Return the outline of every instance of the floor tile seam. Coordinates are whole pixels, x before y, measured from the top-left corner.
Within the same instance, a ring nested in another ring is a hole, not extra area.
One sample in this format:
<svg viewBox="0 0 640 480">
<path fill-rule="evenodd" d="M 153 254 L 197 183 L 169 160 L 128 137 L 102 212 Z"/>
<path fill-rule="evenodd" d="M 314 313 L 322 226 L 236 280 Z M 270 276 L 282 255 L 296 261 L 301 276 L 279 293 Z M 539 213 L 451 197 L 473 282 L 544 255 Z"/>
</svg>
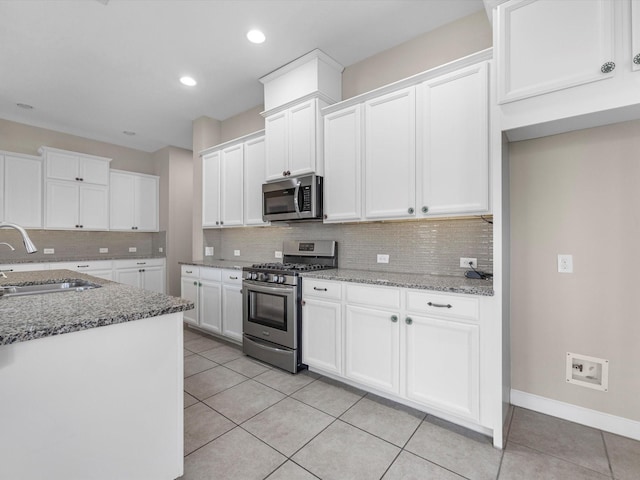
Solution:
<svg viewBox="0 0 640 480">
<path fill-rule="evenodd" d="M 289 456 L 288 457 L 289 460 L 293 461 L 293 457 L 299 452 L 312 442 L 315 439 L 324 432 L 332 425 L 338 421 L 338 419 L 334 417 L 332 417 L 332 421 L 325 427 L 323 428 L 316 434 L 296 450 Z"/>
<path fill-rule="evenodd" d="M 252 419 L 269 409 L 280 403 L 286 399 L 289 398 L 285 396 L 279 400 L 272 404 L 264 408 L 252 416 L 244 420 L 242 423 L 238 424 L 238 426 L 242 426 Z M 276 390 L 279 394 L 283 392 L 280 392 Z"/>
<path fill-rule="evenodd" d="M 239 427 L 238 425 L 234 423 L 232 427 L 230 429 L 223 432 L 208 441 L 194 450 L 189 453 L 185 455 L 183 455 L 183 460 L 190 456 L 211 443 L 228 433 L 235 429 Z"/>
<path fill-rule="evenodd" d="M 190 392 L 185 389 L 182 390 L 198 400 L 199 401 L 203 402 L 216 395 L 223 392 L 228 390 L 249 380 L 253 380 L 250 378 L 246 378 L 245 376 L 245 380 L 226 388 L 211 395 L 205 398 L 201 399 L 194 394 Z M 198 375 L 196 374 L 186 378 L 190 378 L 196 375 Z M 217 366 L 222 368 L 222 365 Z M 212 367 L 212 369 L 214 368 L 218 368 L 216 367 Z M 201 372 L 199 373 L 203 373 L 205 372 Z"/>
<path fill-rule="evenodd" d="M 451 468 L 440 464 L 433 460 L 425 457 L 416 452 L 410 450 L 406 448 L 402 448 L 402 451 L 406 452 L 415 456 L 429 463 L 447 471 L 465 480 L 472 480 L 471 478 L 464 475 L 463 474 L 451 469 Z M 496 478 L 497 480 L 497 475 Z"/>
<path fill-rule="evenodd" d="M 608 474 L 602 472 L 581 464 L 575 462 L 568 459 L 539 450 L 531 446 L 512 440 L 510 440 L 513 444 L 521 446 L 533 451 L 539 454 L 554 458 L 571 464 L 585 469 L 598 474 L 601 475 L 607 476 Z M 609 474 L 610 475 L 613 479 L 613 475 Z M 503 450 L 506 451 L 506 448 Z"/>
<path fill-rule="evenodd" d="M 600 431 L 603 444 L 609 468 L 611 478 L 614 479 L 614 474 L 611 460 L 609 455 L 608 448 L 603 431 Z"/>
<path fill-rule="evenodd" d="M 291 458 L 287 458 L 283 464 L 278 467 L 278 469 L 284 465 L 285 463 L 290 462 L 295 465 L 302 469 L 308 473 L 316 479 L 321 480 L 322 480 L 322 478 L 318 476 L 303 466 L 296 462 Z M 268 480 L 270 475 L 272 475 L 277 469 L 272 472 L 266 477 L 262 480 Z"/>
<path fill-rule="evenodd" d="M 205 369 L 189 375 L 188 376 L 184 376 L 183 379 L 186 379 L 194 376 L 198 374 L 202 373 L 222 365 L 218 364 L 215 364 L 217 365 L 211 366 Z"/>
<path fill-rule="evenodd" d="M 398 449 L 403 450 L 404 448 L 392 442 L 377 435 L 349 422 L 345 420 L 340 418 L 336 418 L 336 420 L 338 420 L 345 424 L 371 436 L 384 442 Z"/>
<path fill-rule="evenodd" d="M 339 418 L 340 415 L 337 416 L 323 410 L 298 398 L 291 396 L 298 392 L 294 392 L 294 394 L 288 396 L 288 397 L 305 405 L 312 408 L 317 411 L 326 415 L 328 415 L 335 419 Z"/>
<path fill-rule="evenodd" d="M 285 457 L 283 464 L 287 462 L 286 461 L 290 459 L 291 457 L 287 455 L 268 443 L 267 442 L 248 430 L 243 427 L 243 425 L 239 425 L 236 427 L 241 429 L 247 433 L 252 436 L 265 445 L 275 452 L 284 457 Z M 272 471 L 269 475 L 271 475 Z"/>
<path fill-rule="evenodd" d="M 403 448 L 400 448 L 396 455 L 379 478 L 379 480 L 383 479 L 384 477 L 397 460 L 404 450 Z"/>
<path fill-rule="evenodd" d="M 336 418 L 341 419 L 345 415 L 359 403 L 365 398 L 367 397 L 367 393 L 364 393 L 366 394 L 362 396 L 352 405 L 340 415 Z"/>
<path fill-rule="evenodd" d="M 284 395 L 288 397 L 292 395 L 313 382 L 313 381 L 306 384 L 301 387 L 290 393 L 287 393 L 280 390 L 259 380 L 258 377 L 263 374 L 268 372 L 263 372 L 262 374 L 256 375 L 258 376 L 251 378 L 255 381 L 270 388 L 275 390 Z"/>
<path fill-rule="evenodd" d="M 213 407 L 205 402 L 206 401 L 201 401 L 202 404 L 221 416 L 234 424 L 234 428 L 241 425 L 237 423 L 237 422 L 225 415 L 221 412 L 217 410 Z"/>
</svg>

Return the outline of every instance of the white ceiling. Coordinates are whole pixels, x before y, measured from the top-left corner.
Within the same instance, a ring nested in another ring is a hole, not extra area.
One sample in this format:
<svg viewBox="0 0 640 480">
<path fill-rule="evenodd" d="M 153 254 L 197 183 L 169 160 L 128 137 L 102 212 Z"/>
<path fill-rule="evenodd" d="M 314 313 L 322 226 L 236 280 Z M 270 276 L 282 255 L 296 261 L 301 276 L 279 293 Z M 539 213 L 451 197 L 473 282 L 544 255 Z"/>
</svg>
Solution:
<svg viewBox="0 0 640 480">
<path fill-rule="evenodd" d="M 151 152 L 168 145 L 192 149 L 192 120 L 202 116 L 223 120 L 263 103 L 263 87 L 258 78 L 318 47 L 343 65 L 348 66 L 435 28 L 485 8 L 481 0 L 109 0 L 0 0 L 0 118 L 59 131 Z M 268 40 L 262 45 L 250 44 L 244 36 L 251 27 L 265 31 Z M 198 85 L 192 88 L 182 86 L 177 79 L 186 73 L 197 79 Z M 17 103 L 33 105 L 33 110 L 18 108 Z M 124 130 L 137 132 L 135 136 L 123 135 Z"/>
</svg>

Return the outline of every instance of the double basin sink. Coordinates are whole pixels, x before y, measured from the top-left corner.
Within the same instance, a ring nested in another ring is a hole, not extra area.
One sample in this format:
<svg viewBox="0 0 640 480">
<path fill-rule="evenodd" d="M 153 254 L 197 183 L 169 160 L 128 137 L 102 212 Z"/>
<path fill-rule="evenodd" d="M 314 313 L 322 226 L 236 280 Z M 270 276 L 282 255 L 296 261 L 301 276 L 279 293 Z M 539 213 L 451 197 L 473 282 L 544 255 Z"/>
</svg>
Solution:
<svg viewBox="0 0 640 480">
<path fill-rule="evenodd" d="M 88 280 L 76 279 L 64 282 L 37 284 L 33 285 L 15 286 L 10 285 L 4 286 L 0 286 L 0 298 L 5 297 L 9 297 L 46 294 L 53 293 L 71 292 L 69 291 L 81 292 L 101 287 L 101 285 L 89 282 Z"/>
</svg>

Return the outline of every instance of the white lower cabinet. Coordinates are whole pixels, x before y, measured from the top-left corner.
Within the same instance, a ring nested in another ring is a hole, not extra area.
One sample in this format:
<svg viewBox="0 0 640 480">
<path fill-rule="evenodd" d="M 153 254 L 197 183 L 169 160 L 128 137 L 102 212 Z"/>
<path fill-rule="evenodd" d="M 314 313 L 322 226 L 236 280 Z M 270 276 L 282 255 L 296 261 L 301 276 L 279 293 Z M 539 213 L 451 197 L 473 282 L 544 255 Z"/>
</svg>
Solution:
<svg viewBox="0 0 640 480">
<path fill-rule="evenodd" d="M 110 260 L 102 260 L 98 261 L 87 261 L 65 262 L 56 262 L 50 264 L 50 270 L 59 269 L 65 269 L 85 273 L 90 275 L 108 280 L 113 280 L 113 262 Z"/>
<path fill-rule="evenodd" d="M 242 279 L 240 270 L 182 265 L 181 296 L 194 302 L 195 309 L 184 312 L 184 319 L 186 323 L 237 342 L 242 342 Z"/>
<path fill-rule="evenodd" d="M 480 303 L 477 297 L 469 295 L 442 294 L 435 292 L 314 279 L 303 280 L 303 309 L 302 348 L 303 362 L 313 370 L 333 377 L 411 405 L 441 412 L 462 420 L 480 424 L 480 370 L 481 366 L 480 343 Z"/>
<path fill-rule="evenodd" d="M 14 272 L 23 272 L 34 271 L 49 270 L 50 268 L 49 263 L 21 263 L 17 264 L 0 264 L 0 272 L 7 274 Z"/>
<path fill-rule="evenodd" d="M 126 260 L 115 260 L 113 263 L 114 281 L 136 287 L 160 293 L 165 293 L 165 278 L 166 272 L 165 263 L 165 259 L 128 259 Z"/>
</svg>

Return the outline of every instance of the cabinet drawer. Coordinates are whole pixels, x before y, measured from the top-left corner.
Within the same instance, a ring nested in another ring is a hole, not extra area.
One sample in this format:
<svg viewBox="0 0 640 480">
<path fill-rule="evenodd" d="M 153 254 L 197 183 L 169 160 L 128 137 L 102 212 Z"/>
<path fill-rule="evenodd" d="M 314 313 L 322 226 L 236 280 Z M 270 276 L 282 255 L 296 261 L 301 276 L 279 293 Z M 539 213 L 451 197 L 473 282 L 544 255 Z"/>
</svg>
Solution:
<svg viewBox="0 0 640 480">
<path fill-rule="evenodd" d="M 479 300 L 473 297 L 469 297 L 435 294 L 435 293 L 419 291 L 407 291 L 406 298 L 406 310 L 412 312 L 423 314 L 453 317 L 465 319 L 476 320 L 479 318 Z"/>
<path fill-rule="evenodd" d="M 222 281 L 227 284 L 233 284 L 242 285 L 242 271 L 233 269 L 223 269 L 221 272 Z"/>
<path fill-rule="evenodd" d="M 200 270 L 200 277 L 202 280 L 221 281 L 222 275 L 222 270 L 218 268 L 201 267 Z"/>
<path fill-rule="evenodd" d="M 348 304 L 358 304 L 370 307 L 379 307 L 391 309 L 400 309 L 400 289 L 356 284 L 348 284 L 346 290 L 346 299 Z"/>
<path fill-rule="evenodd" d="M 339 282 L 318 280 L 304 279 L 302 284 L 303 292 L 303 296 L 311 296 L 328 299 L 340 300 L 342 296 L 341 289 L 341 283 Z"/>
<path fill-rule="evenodd" d="M 160 267 L 164 266 L 165 259 L 159 258 L 161 259 L 136 259 L 118 260 L 114 261 L 114 268 L 133 268 L 156 267 Z"/>
<path fill-rule="evenodd" d="M 181 276 L 185 277 L 199 277 L 200 273 L 200 267 L 191 265 L 181 265 Z"/>
<path fill-rule="evenodd" d="M 65 269 L 82 272 L 83 271 L 104 270 L 108 270 L 112 269 L 113 264 L 111 260 L 103 260 L 101 261 L 86 261 L 64 262 L 56 262 L 51 264 L 50 267 L 52 269 Z"/>
</svg>

